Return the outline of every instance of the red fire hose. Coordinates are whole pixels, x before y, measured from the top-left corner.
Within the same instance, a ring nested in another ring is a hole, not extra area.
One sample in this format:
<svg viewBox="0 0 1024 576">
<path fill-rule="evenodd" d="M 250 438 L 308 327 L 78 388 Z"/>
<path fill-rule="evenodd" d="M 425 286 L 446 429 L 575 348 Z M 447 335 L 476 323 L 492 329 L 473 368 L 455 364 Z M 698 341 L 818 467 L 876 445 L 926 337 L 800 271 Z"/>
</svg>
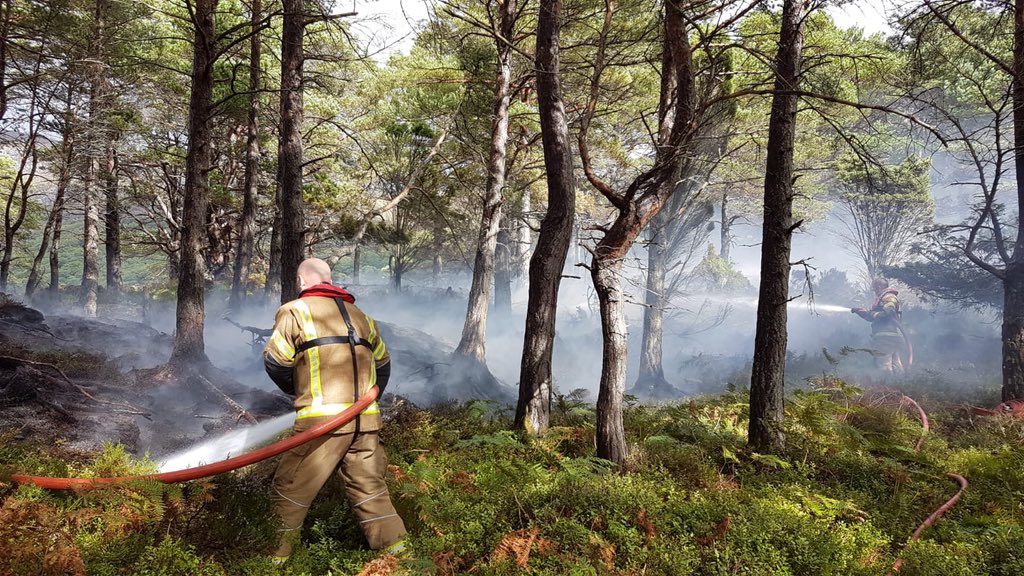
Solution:
<svg viewBox="0 0 1024 576">
<path fill-rule="evenodd" d="M 924 530 L 933 525 L 941 517 L 958 503 L 964 491 L 968 486 L 968 482 L 963 476 L 949 472 L 947 476 L 958 483 L 960 488 L 956 494 L 937 509 L 922 522 L 912 534 L 909 541 L 913 542 L 919 540 Z M 915 444 L 914 451 L 918 453 L 929 430 L 929 423 L 926 413 L 918 403 L 908 396 L 901 393 L 901 407 L 907 402 L 917 409 L 924 431 Z M 892 576 L 901 569 L 903 562 L 902 558 L 897 558 L 892 567 L 886 576 Z"/>
<path fill-rule="evenodd" d="M 139 479 L 149 479 L 167 483 L 174 483 L 188 481 L 228 472 L 278 455 L 336 429 L 351 421 L 377 399 L 378 390 L 375 385 L 353 405 L 329 420 L 278 442 L 242 455 L 214 463 L 182 470 L 144 475 L 120 477 L 94 478 L 62 478 L 20 475 L 13 475 L 12 480 L 20 484 L 32 484 L 47 489 L 63 490 L 101 485 Z"/>
<path fill-rule="evenodd" d="M 917 541 L 925 529 L 933 525 L 936 521 L 953 507 L 961 498 L 962 494 L 968 487 L 968 481 L 962 476 L 950 472 L 947 476 L 958 483 L 960 488 L 956 494 L 937 509 L 914 531 L 909 542 Z M 898 558 L 886 576 L 892 576 L 901 569 L 903 561 L 902 558 Z"/>
</svg>

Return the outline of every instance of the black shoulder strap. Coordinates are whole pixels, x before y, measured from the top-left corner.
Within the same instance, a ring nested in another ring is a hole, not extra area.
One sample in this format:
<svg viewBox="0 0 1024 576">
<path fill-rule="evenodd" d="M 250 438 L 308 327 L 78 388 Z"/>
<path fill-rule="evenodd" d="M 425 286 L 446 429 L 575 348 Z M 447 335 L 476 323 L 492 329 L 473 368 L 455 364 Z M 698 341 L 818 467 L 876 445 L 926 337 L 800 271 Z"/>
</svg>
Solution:
<svg viewBox="0 0 1024 576">
<path fill-rule="evenodd" d="M 336 344 L 348 344 L 350 340 L 349 336 L 331 336 L 319 337 L 302 343 L 296 346 L 296 354 L 300 353 L 311 348 L 327 345 Z M 360 345 L 368 348 L 372 348 L 369 342 L 363 339 L 357 337 L 354 345 Z"/>
<path fill-rule="evenodd" d="M 352 359 L 354 403 L 359 401 L 359 378 L 356 349 L 356 341 L 359 337 L 355 330 L 343 299 L 336 296 L 335 300 L 347 328 L 348 333 L 347 337 Z M 357 432 L 358 430 L 358 422 L 357 424 Z"/>
</svg>

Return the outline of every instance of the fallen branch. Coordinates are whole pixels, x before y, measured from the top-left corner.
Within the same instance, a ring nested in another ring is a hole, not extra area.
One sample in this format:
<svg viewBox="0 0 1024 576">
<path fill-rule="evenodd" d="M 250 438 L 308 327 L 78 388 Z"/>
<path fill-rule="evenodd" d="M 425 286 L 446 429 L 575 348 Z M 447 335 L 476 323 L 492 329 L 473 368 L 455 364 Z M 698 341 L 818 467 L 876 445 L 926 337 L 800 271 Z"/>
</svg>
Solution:
<svg viewBox="0 0 1024 576">
<path fill-rule="evenodd" d="M 149 419 L 151 414 L 137 407 L 125 402 L 115 402 L 99 399 L 94 396 L 84 387 L 71 380 L 62 369 L 53 364 L 44 362 L 34 361 L 16 357 L 6 356 L 0 356 L 0 360 L 4 360 L 21 363 L 26 365 L 47 367 L 59 373 L 62 378 L 84 396 L 95 403 L 118 407 L 122 409 L 122 413 L 140 415 Z M 72 416 L 62 408 L 57 410 L 66 417 Z M 39 400 L 45 404 L 53 406 L 44 401 Z"/>
<path fill-rule="evenodd" d="M 259 423 L 255 417 L 227 395 L 208 379 L 197 372 L 192 374 L 206 387 L 221 398 L 223 402 L 238 413 L 238 419 L 244 419 L 251 424 Z"/>
</svg>

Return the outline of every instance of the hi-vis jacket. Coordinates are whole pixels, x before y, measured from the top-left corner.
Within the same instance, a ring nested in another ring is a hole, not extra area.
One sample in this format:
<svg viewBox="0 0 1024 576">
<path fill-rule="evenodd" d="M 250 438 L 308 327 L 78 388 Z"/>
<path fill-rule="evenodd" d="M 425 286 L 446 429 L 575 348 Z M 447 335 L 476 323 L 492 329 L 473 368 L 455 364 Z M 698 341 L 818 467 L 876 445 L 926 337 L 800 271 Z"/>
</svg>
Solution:
<svg viewBox="0 0 1024 576">
<path fill-rule="evenodd" d="M 902 336 L 902 331 L 900 323 L 902 313 L 896 290 L 892 288 L 886 288 L 878 297 L 870 309 L 858 312 L 859 316 L 872 323 L 872 336 Z"/>
<path fill-rule="evenodd" d="M 354 298 L 343 289 L 327 284 L 319 284 L 302 292 L 299 298 L 283 305 L 277 310 L 274 330 L 264 349 L 264 362 L 267 373 L 284 392 L 295 395 L 296 428 L 310 427 L 326 417 L 334 416 L 353 404 L 376 383 L 382 393 L 390 374 L 390 356 L 373 320 L 354 305 Z M 342 433 L 380 430 L 379 406 L 375 402 L 356 419 L 337 430 Z"/>
</svg>

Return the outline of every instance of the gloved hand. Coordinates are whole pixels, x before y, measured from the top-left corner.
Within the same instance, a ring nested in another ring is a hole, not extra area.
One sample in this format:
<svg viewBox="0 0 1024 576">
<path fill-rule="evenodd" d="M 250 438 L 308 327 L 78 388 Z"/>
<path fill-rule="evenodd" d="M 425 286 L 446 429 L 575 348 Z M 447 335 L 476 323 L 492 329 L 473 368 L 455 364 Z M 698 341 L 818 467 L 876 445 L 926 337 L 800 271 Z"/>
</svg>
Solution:
<svg viewBox="0 0 1024 576">
<path fill-rule="evenodd" d="M 860 314 L 866 311 L 864 308 L 851 308 L 851 313 L 858 314 Z"/>
</svg>

